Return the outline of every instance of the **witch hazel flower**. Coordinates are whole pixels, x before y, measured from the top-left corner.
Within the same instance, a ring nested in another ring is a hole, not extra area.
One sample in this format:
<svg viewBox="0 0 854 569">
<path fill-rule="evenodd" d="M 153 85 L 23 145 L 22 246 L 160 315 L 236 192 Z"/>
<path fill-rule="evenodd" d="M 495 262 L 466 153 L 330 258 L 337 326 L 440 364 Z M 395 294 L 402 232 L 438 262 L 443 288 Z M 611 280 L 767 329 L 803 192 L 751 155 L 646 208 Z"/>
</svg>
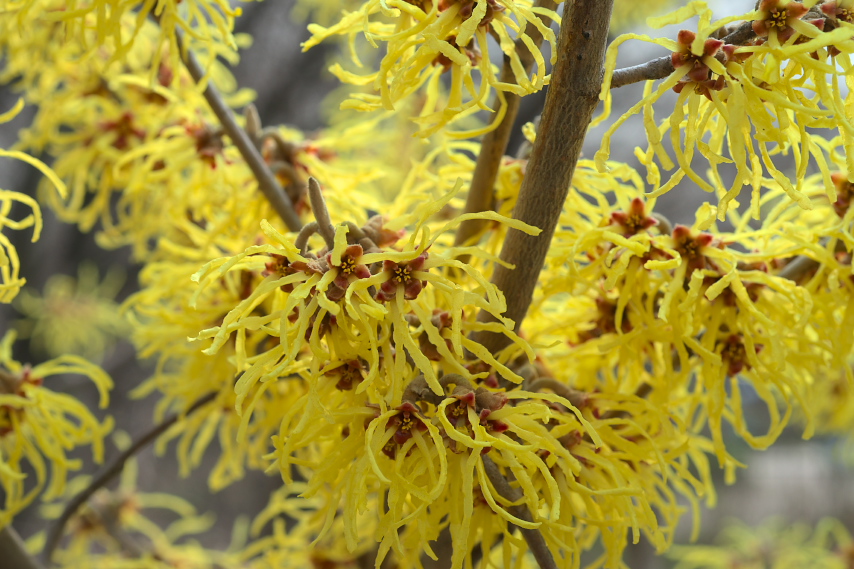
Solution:
<svg viewBox="0 0 854 569">
<path fill-rule="evenodd" d="M 650 228 L 659 224 L 659 220 L 648 214 L 643 200 L 639 198 L 634 198 L 630 204 L 628 211 L 620 211 L 611 213 L 611 222 L 620 226 L 623 235 L 627 237 L 640 233 Z"/>
<path fill-rule="evenodd" d="M 850 0 L 843 0 L 837 1 L 833 1 L 825 2 L 819 6 L 820 10 L 827 16 L 836 22 L 846 22 L 850 24 L 854 24 L 854 1 Z"/>
<path fill-rule="evenodd" d="M 795 34 L 794 22 L 801 19 L 810 10 L 805 5 L 791 0 L 787 1 L 781 0 L 762 0 L 758 8 L 759 17 L 752 22 L 753 31 L 760 37 L 770 37 L 774 34 L 778 42 L 783 43 Z"/>
<path fill-rule="evenodd" d="M 364 253 L 362 246 L 357 244 L 348 245 L 340 255 L 340 259 L 335 259 L 332 251 L 326 255 L 326 262 L 328 267 L 337 269 L 337 274 L 327 292 L 327 297 L 331 300 L 341 300 L 344 296 L 351 282 L 358 279 L 369 278 L 372 276 L 369 268 L 360 261 Z"/>
<path fill-rule="evenodd" d="M 423 271 L 425 262 L 429 254 L 425 251 L 411 261 L 400 263 L 390 260 L 383 261 L 383 272 L 388 275 L 388 280 L 382 283 L 375 297 L 378 301 L 391 301 L 396 295 L 401 290 L 406 300 L 414 300 L 427 284 L 427 280 L 422 280 L 416 273 Z"/>
<path fill-rule="evenodd" d="M 725 79 L 721 76 L 712 79 L 712 71 L 706 63 L 706 58 L 714 57 L 724 45 L 723 41 L 708 37 L 703 44 L 702 53 L 696 54 L 691 50 L 697 34 L 689 30 L 681 30 L 677 37 L 677 51 L 671 53 L 671 61 L 675 70 L 683 66 L 690 66 L 685 78 L 674 86 L 673 90 L 679 94 L 688 85 L 694 85 L 695 90 L 709 97 L 708 90 L 721 90 L 725 85 Z"/>
</svg>

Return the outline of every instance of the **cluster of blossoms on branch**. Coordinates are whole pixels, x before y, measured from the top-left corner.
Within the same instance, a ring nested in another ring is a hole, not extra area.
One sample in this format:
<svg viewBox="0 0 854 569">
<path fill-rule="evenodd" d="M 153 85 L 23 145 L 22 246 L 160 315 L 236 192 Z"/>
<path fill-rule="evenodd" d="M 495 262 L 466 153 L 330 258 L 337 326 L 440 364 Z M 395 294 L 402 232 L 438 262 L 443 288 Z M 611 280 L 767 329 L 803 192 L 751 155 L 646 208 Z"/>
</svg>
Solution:
<svg viewBox="0 0 854 569">
<path fill-rule="evenodd" d="M 119 558 L 147 567 L 422 566 L 422 559 L 445 557 L 452 567 L 533 565 L 579 567 L 584 552 L 602 551 L 591 567 L 619 567 L 625 546 L 643 535 L 661 552 L 671 545 L 687 500 L 698 532 L 700 504 L 715 505 L 714 465 L 732 482 L 739 464 L 727 450 L 726 428 L 755 448 L 767 448 L 796 417 L 804 432 L 843 432 L 854 424 L 851 359 L 854 342 L 852 76 L 852 3 L 764 0 L 752 11 L 715 21 L 706 3 L 695 1 L 650 23 L 658 27 L 699 16 L 699 28 L 665 40 L 630 34 L 615 39 L 605 59 L 601 122 L 609 117 L 618 46 L 633 38 L 667 47 L 659 83 L 647 82 L 642 100 L 610 125 L 593 160 L 578 161 L 564 203 L 554 203 L 555 235 L 514 216 L 530 172 L 530 155 L 497 156 L 487 210 L 469 208 L 463 189 L 476 186 L 492 135 L 516 117 L 510 99 L 536 92 L 553 81 L 540 45 L 549 45 L 557 66 L 561 47 L 552 28 L 570 20 L 546 0 L 370 0 L 324 13 L 304 48 L 342 36 L 355 66 L 375 60 L 376 70 L 355 72 L 333 64 L 337 78 L 363 88 L 341 106 L 362 113 L 357 121 L 340 114 L 324 129 L 308 134 L 289 127 L 265 127 L 225 66 L 248 41 L 232 31 L 239 10 L 217 0 L 138 2 L 10 0 L 0 18 L 1 77 L 39 108 L 15 152 L 0 151 L 39 166 L 56 188 L 42 187 L 39 200 L 110 248 L 129 246 L 141 268 L 140 289 L 122 304 L 139 357 L 154 361 L 154 373 L 134 390 L 135 397 L 157 394 L 155 421 L 177 414 L 156 444 L 161 454 L 175 440 L 182 475 L 199 470 L 206 452 L 218 453 L 207 478 L 212 491 L 240 482 L 248 469 L 278 473 L 285 485 L 230 551 L 214 553 L 180 541 L 207 525 L 185 502 L 137 493 L 131 476 L 119 491 L 96 494 L 69 529 L 67 544 L 55 557 L 63 567 L 113 567 Z M 80 402 L 40 387 L 44 376 L 76 372 L 91 376 L 105 400 L 111 380 L 95 367 L 69 355 L 29 369 L 12 360 L 8 335 L 0 360 L 0 479 L 6 498 L 0 509 L 0 528 L 37 496 L 51 474 L 46 500 L 62 497 L 72 446 L 91 445 L 98 461 L 111 421 L 98 422 Z M 495 281 L 500 270 L 513 269 L 500 250 L 517 233 L 551 241 L 526 319 L 507 317 L 511 301 Z M 658 200 L 686 180 L 716 196 L 680 225 L 654 212 Z M 649 146 L 635 150 L 647 176 L 610 158 L 610 142 L 622 124 L 641 112 Z M 24 194 L 7 193 L 2 224 L 16 230 L 40 225 L 37 202 Z M 14 250 L 3 236 L 2 293 L 10 299 L 22 285 Z M 183 521 L 162 531 L 140 514 L 141 507 L 167 504 Z M 289 219 L 268 199 L 259 164 L 293 210 Z M 766 407 L 768 420 L 758 435 L 746 409 L 752 398 Z M 31 207 L 34 215 L 17 222 L 7 217 L 13 199 Z M 667 92 L 677 92 L 675 107 L 664 120 L 654 114 Z M 537 153 L 538 136 L 556 136 L 528 124 L 523 130 Z M 52 171 L 22 152 L 53 154 Z M 502 70 L 489 57 L 492 39 L 504 56 Z M 24 458 L 37 470 L 34 487 L 20 468 Z M 738 203 L 743 186 L 752 187 L 749 208 Z M 245 108 L 239 129 L 230 109 Z M 709 163 L 707 172 L 693 166 L 700 155 Z"/>
</svg>

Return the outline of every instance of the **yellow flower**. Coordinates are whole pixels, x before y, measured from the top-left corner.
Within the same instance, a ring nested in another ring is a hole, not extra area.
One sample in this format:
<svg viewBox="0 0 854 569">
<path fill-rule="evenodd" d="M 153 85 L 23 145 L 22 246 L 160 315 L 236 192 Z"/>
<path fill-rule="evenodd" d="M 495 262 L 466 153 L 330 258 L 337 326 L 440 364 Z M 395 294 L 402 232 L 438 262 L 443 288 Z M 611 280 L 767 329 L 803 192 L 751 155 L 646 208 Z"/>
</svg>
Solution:
<svg viewBox="0 0 854 569">
<path fill-rule="evenodd" d="M 339 22 L 327 28 L 318 24 L 308 25 L 312 36 L 302 47 L 308 49 L 333 36 L 342 35 L 349 39 L 354 66 L 361 67 L 354 45 L 358 35 L 363 34 L 371 46 L 386 45 L 378 72 L 363 74 L 347 71 L 337 63 L 329 70 L 345 83 L 370 87 L 373 93 L 356 93 L 341 106 L 365 111 L 394 108 L 404 99 L 420 90 L 426 90 L 426 100 L 415 120 L 421 127 L 421 135 L 428 136 L 449 124 L 479 110 L 488 110 L 487 100 L 492 90 L 525 94 L 536 92 L 549 83 L 546 62 L 525 29 L 529 23 L 555 48 L 555 35 L 546 22 L 561 20 L 554 11 L 533 6 L 531 0 L 427 0 L 421 1 L 391 0 L 384 2 L 369 0 L 352 12 L 344 11 Z M 501 82 L 490 60 L 489 35 L 499 38 L 499 48 L 511 62 L 515 84 Z M 525 71 L 514 43 L 518 39 L 531 49 L 536 63 L 536 70 L 531 76 Z M 441 93 L 441 75 L 450 71 L 450 87 L 446 96 Z M 488 129 L 457 134 L 468 138 Z M 474 70 L 480 72 L 479 87 L 474 80 Z"/>
<path fill-rule="evenodd" d="M 823 390 L 815 378 L 843 373 L 852 349 L 850 330 L 854 330 L 850 252 L 854 247 L 843 228 L 850 227 L 850 216 L 840 219 L 826 199 L 812 211 L 805 211 L 789 201 L 785 188 L 767 180 L 761 203 L 772 211 L 762 229 L 750 229 L 749 216 L 730 213 L 737 230 L 726 233 L 715 228 L 716 208 L 706 205 L 698 210 L 694 227 L 671 226 L 653 211 L 654 201 L 643 202 L 641 182 L 622 165 L 609 163 L 610 173 L 599 174 L 588 161 L 580 163 L 556 239 L 526 329 L 532 344 L 550 346 L 537 352 L 547 370 L 561 382 L 580 390 L 625 393 L 651 389 L 655 400 L 667 403 L 695 434 L 708 427 L 720 464 L 729 463 L 721 430 L 725 421 L 753 447 L 765 448 L 777 438 L 796 409 L 805 419 L 804 437 L 810 437 L 815 428 L 813 396 Z M 751 433 L 741 404 L 745 389 L 754 393 L 769 410 L 769 426 L 764 434 Z M 822 271 L 797 275 L 784 267 L 787 260 L 798 254 L 820 259 Z M 820 174 L 802 180 L 805 195 L 811 198 L 826 191 Z"/>
<path fill-rule="evenodd" d="M 179 31 L 184 34 L 189 45 L 205 47 L 212 54 L 232 55 L 238 46 L 233 33 L 234 19 L 243 12 L 240 8 L 232 8 L 229 3 L 221 0 L 136 0 L 118 3 L 107 0 L 80 0 L 69 4 L 52 0 L 8 0 L 5 4 L 5 16 L 18 27 L 47 28 L 64 41 L 76 43 L 83 48 L 83 55 L 89 55 L 106 45 L 112 50 L 111 61 L 126 61 L 150 15 L 156 18 L 161 30 L 156 38 L 157 56 L 154 67 L 155 73 L 160 63 L 161 48 L 166 46 L 172 68 L 177 68 L 180 61 L 175 37 Z M 125 24 L 129 21 L 134 22 L 129 30 Z"/>
<path fill-rule="evenodd" d="M 222 133 L 211 126 L 216 120 L 181 62 L 158 62 L 157 26 L 149 21 L 136 30 L 134 45 L 119 73 L 109 61 L 110 50 L 99 50 L 85 58 L 86 45 L 66 39 L 49 25 L 19 29 L 8 15 L 0 17 L 0 46 L 6 53 L 5 81 L 14 80 L 39 107 L 32 126 L 22 133 L 20 146 L 31 151 L 56 155 L 53 166 L 59 177 L 68 183 L 69 191 L 59 196 L 42 192 L 41 199 L 64 221 L 77 223 L 84 232 L 101 223 L 100 243 L 107 248 L 133 244 L 139 258 L 150 252 L 153 239 L 162 235 L 163 227 L 182 226 L 190 213 L 191 221 L 207 217 L 210 207 L 225 212 L 234 208 L 220 206 L 235 195 L 234 187 L 244 187 L 252 177 L 233 145 L 224 143 Z M 240 105 L 250 102 L 251 92 L 235 89 L 233 78 L 220 63 L 210 68 L 210 79 L 220 86 L 229 104 Z M 135 23 L 129 15 L 118 22 L 128 34 Z M 157 76 L 153 82 L 148 76 L 153 68 Z"/>
<path fill-rule="evenodd" d="M 99 405 L 102 409 L 108 405 L 108 394 L 113 382 L 100 368 L 76 356 L 66 355 L 30 368 L 11 359 L 11 348 L 15 338 L 14 333 L 7 333 L 0 344 L 0 414 L 0 483 L 5 494 L 5 502 L 0 509 L 0 527 L 7 525 L 17 513 L 44 491 L 43 498 L 48 501 L 63 494 L 68 471 L 80 469 L 81 459 L 70 459 L 66 453 L 79 446 L 91 445 L 94 460 L 99 463 L 103 458 L 103 439 L 112 428 L 112 419 L 98 421 L 86 406 L 69 395 L 52 391 L 42 385 L 44 378 L 63 374 L 79 374 L 90 378 L 97 388 L 100 396 Z M 27 484 L 27 476 L 23 471 L 24 462 L 35 471 L 36 485 Z"/>
<path fill-rule="evenodd" d="M 683 30 L 676 41 L 626 33 L 610 44 L 606 60 L 606 77 L 600 95 L 609 109 L 611 78 L 619 45 L 633 38 L 661 45 L 670 50 L 674 71 L 656 87 L 648 81 L 643 98 L 609 127 L 595 159 L 598 170 L 604 171 L 612 137 L 629 117 L 642 111 L 649 147 L 639 157 L 647 169 L 653 196 L 663 195 L 686 177 L 706 191 L 719 196 L 718 219 L 723 221 L 729 208 L 746 184 L 752 187 L 752 217 L 759 219 L 759 199 L 766 175 L 770 175 L 802 209 L 810 209 L 814 204 L 806 197 L 803 182 L 809 168 L 815 166 L 828 178 L 828 162 L 808 128 L 838 128 L 850 161 L 852 154 L 851 124 L 840 89 L 840 78 L 846 78 L 850 55 L 854 50 L 854 27 L 843 23 L 833 29 L 821 19 L 814 24 L 790 18 L 792 34 L 782 44 L 774 32 L 768 40 L 761 36 L 743 47 L 709 37 L 724 25 L 742 19 L 760 21 L 767 9 L 713 21 L 711 10 L 702 2 L 693 2 L 671 14 L 650 21 L 655 27 L 678 23 L 691 16 L 701 16 L 698 33 Z M 652 105 L 671 88 L 680 93 L 673 112 L 665 119 L 656 119 Z M 796 160 L 796 174 L 784 172 L 774 159 L 792 152 Z M 712 169 L 709 177 L 698 174 L 691 163 L 698 152 Z M 675 164 L 662 143 L 668 135 L 675 157 Z M 679 167 L 669 179 L 662 181 L 660 169 L 670 170 Z M 725 181 L 734 167 L 735 176 L 732 182 Z M 833 188 L 827 188 L 833 200 Z"/>
<path fill-rule="evenodd" d="M 206 353 L 213 354 L 233 340 L 236 347 L 236 367 L 242 374 L 236 386 L 239 411 L 248 390 L 259 381 L 268 381 L 300 369 L 296 359 L 307 349 L 314 355 L 314 362 L 364 360 L 369 367 L 359 392 L 378 382 L 391 404 L 399 400 L 408 379 L 423 372 L 434 391 L 439 391 L 435 367 L 419 345 L 426 340 L 434 346 L 439 360 L 450 371 L 473 377 L 463 364 L 466 350 L 512 380 L 522 380 L 503 363 L 510 354 L 493 355 L 464 335 L 467 330 L 491 329 L 509 336 L 521 346 L 525 344 L 512 333 L 512 325 L 500 316 L 505 306 L 502 294 L 475 269 L 454 259 L 456 254 L 464 252 L 486 258 L 490 257 L 472 247 L 435 253 L 430 249 L 436 239 L 469 217 L 485 217 L 530 233 L 539 231 L 491 212 L 461 216 L 443 225 L 433 237 L 425 222 L 451 200 L 459 187 L 439 200 L 422 204 L 415 212 L 387 224 L 378 216 L 361 228 L 343 223 L 335 228 L 334 247 L 311 252 L 264 221 L 260 225 L 269 244 L 253 246 L 239 255 L 212 260 L 192 277 L 202 285 L 199 294 L 227 274 L 242 271 L 267 277 L 223 319 L 222 324 L 202 331 L 198 337 L 213 340 Z M 397 228 L 410 221 L 416 226 L 409 239 L 398 248 L 388 247 L 403 235 Z M 246 346 L 257 345 L 265 335 L 276 339 L 273 347 L 252 355 Z M 495 324 L 476 323 L 473 316 L 482 308 L 500 320 Z M 464 287 L 449 278 L 447 267 L 458 269 L 468 283 Z M 447 324 L 435 320 L 433 310 L 447 311 Z M 446 328 L 448 343 L 442 338 L 441 328 Z"/>
<path fill-rule="evenodd" d="M 23 193 L 0 189 L 0 231 L 8 227 L 14 230 L 33 228 L 32 243 L 38 240 L 42 226 L 42 216 L 38 203 L 29 196 Z M 8 303 L 12 301 L 26 282 L 19 274 L 20 262 L 16 249 L 5 234 L 0 233 L 0 302 Z M 66 195 L 66 187 L 53 172 L 50 168 L 40 161 L 22 152 L 0 149 L 0 157 L 7 157 L 23 161 L 39 169 L 54 186 L 61 196 Z M 0 115 L 0 124 L 10 121 L 21 111 L 24 105 L 23 99 L 19 99 L 14 107 Z M 15 203 L 20 203 L 30 209 L 32 213 L 20 220 L 10 219 L 9 216 Z"/>
<path fill-rule="evenodd" d="M 102 358 L 115 342 L 127 334 L 127 323 L 120 317 L 118 304 L 112 300 L 123 284 L 124 278 L 119 272 L 109 270 L 103 282 L 99 282 L 98 270 L 95 265 L 85 262 L 78 268 L 78 279 L 65 275 L 55 275 L 46 282 L 43 296 L 26 288 L 16 300 L 15 306 L 26 318 L 18 323 L 19 336 L 30 340 L 33 347 L 53 357 L 69 354 L 75 354 L 91 360 Z"/>
</svg>

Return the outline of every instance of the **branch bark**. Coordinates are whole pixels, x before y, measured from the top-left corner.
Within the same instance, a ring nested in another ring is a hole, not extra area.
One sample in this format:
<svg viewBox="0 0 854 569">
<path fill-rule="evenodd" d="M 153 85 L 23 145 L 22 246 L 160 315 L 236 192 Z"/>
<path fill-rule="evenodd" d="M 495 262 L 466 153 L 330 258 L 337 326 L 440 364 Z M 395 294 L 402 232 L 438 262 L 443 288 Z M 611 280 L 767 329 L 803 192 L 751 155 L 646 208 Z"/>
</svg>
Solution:
<svg viewBox="0 0 854 569">
<path fill-rule="evenodd" d="M 558 43 L 558 51 L 540 125 L 514 212 L 515 218 L 543 230 L 538 236 L 530 236 L 513 229 L 509 230 L 500 255 L 502 260 L 516 267 L 512 270 L 498 265 L 491 281 L 505 294 L 508 308 L 504 315 L 514 320 L 518 329 L 526 314 L 567 194 L 587 130 L 597 103 L 603 75 L 603 64 L 613 0 L 577 0 L 565 8 Z M 505 335 L 483 331 L 476 334 L 475 339 L 493 353 L 497 353 L 511 342 Z M 489 313 L 480 312 L 480 320 L 491 320 Z"/>
<path fill-rule="evenodd" d="M 557 569 L 556 562 L 541 533 L 535 529 L 520 528 L 519 529 L 537 563 L 541 569 Z M 513 502 L 519 501 L 522 497 L 521 491 L 517 488 L 513 488 L 495 463 L 489 456 L 483 455 L 482 460 L 485 471 L 493 486 L 504 498 Z M 529 522 L 533 521 L 530 511 L 523 503 L 509 508 L 511 513 L 518 518 Z"/>
<path fill-rule="evenodd" d="M 34 557 L 28 553 L 20 537 L 10 524 L 4 528 L 0 530 L 0 558 L 4 568 L 13 569 L 43 569 Z"/>
<path fill-rule="evenodd" d="M 103 487 L 120 474 L 126 462 L 146 446 L 154 441 L 162 434 L 181 419 L 190 415 L 216 398 L 218 392 L 212 392 L 195 401 L 185 412 L 171 415 L 144 434 L 127 449 L 116 457 L 91 481 L 87 487 L 76 496 L 67 504 L 59 518 L 54 523 L 49 532 L 43 557 L 46 564 L 50 565 L 54 551 L 58 545 L 68 522 L 82 505 L 99 489 Z"/>
<path fill-rule="evenodd" d="M 497 128 L 486 134 L 482 141 L 466 202 L 465 213 L 477 213 L 493 209 L 494 188 L 497 175 L 513 130 L 520 106 L 521 96 L 508 92 L 503 94 L 505 107 L 505 115 Z M 455 245 L 460 246 L 465 244 L 482 230 L 488 221 L 479 219 L 470 219 L 461 223 L 455 236 Z M 531 70 L 535 61 L 531 52 L 522 40 L 516 40 L 515 49 L 527 74 Z M 516 79 L 508 58 L 506 56 L 499 80 L 504 83 L 515 83 Z M 528 24 L 524 30 L 538 48 L 545 39 L 535 26 Z M 553 0 L 537 0 L 535 6 L 556 10 L 558 4 Z M 497 94 L 492 107 L 502 104 Z"/>
<path fill-rule="evenodd" d="M 276 179 L 245 130 L 238 125 L 233 114 L 214 85 L 209 80 L 203 94 L 226 133 L 238 149 L 257 180 L 259 188 L 290 231 L 299 231 L 302 225 L 290 199 Z M 176 33 L 176 42 L 189 73 L 197 83 L 203 81 L 205 72 L 195 55 L 183 45 L 181 35 Z"/>
</svg>

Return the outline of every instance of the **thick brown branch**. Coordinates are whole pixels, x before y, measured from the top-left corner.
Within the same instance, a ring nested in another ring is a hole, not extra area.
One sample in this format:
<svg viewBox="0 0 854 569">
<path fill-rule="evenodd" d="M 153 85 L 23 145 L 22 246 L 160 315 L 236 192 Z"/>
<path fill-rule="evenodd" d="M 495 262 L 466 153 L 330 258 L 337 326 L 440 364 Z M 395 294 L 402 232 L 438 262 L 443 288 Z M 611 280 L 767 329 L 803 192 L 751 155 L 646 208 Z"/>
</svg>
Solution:
<svg viewBox="0 0 854 569">
<path fill-rule="evenodd" d="M 2 560 L 2 567 L 12 569 L 41 569 L 41 566 L 35 558 L 28 553 L 21 539 L 11 525 L 0 530 L 0 560 Z"/>
<path fill-rule="evenodd" d="M 212 110 L 219 120 L 223 128 L 237 148 L 256 178 L 259 188 L 286 225 L 290 231 L 299 231 L 302 225 L 290 199 L 276 179 L 248 134 L 237 124 L 233 113 L 212 83 L 209 80 L 203 94 Z M 202 81 L 205 76 L 205 71 L 193 53 L 182 45 L 181 36 L 177 33 L 176 42 L 181 53 L 185 64 L 190 74 L 197 83 Z"/>
<path fill-rule="evenodd" d="M 138 439 L 127 449 L 112 460 L 109 464 L 105 466 L 101 473 L 92 480 L 87 487 L 76 496 L 67 504 L 62 513 L 50 529 L 43 555 L 45 562 L 49 565 L 55 550 L 63 534 L 66 524 L 77 511 L 97 490 L 103 487 L 120 474 L 126 461 L 152 442 L 181 419 L 190 415 L 197 410 L 215 399 L 218 393 L 212 392 L 196 400 L 185 412 L 171 415 L 155 426 Z"/>
<path fill-rule="evenodd" d="M 557 569 L 556 562 L 541 533 L 535 529 L 519 528 L 520 531 L 537 563 L 541 569 Z M 485 454 L 482 458 L 485 471 L 492 484 L 501 496 L 512 502 L 517 502 L 523 497 L 520 490 L 511 486 L 493 460 Z M 527 522 L 533 521 L 530 511 L 523 503 L 509 508 L 512 515 Z"/>
<path fill-rule="evenodd" d="M 564 203 L 593 112 L 599 100 L 608 27 L 613 0 L 576 0 L 563 19 L 559 37 L 557 59 L 553 71 L 540 125 L 514 212 L 515 218 L 543 230 L 538 236 L 530 236 L 518 230 L 510 229 L 501 251 L 501 259 L 516 268 L 497 267 L 492 280 L 505 295 L 508 308 L 505 314 L 515 321 L 517 330 L 526 314 Z M 505 335 L 480 331 L 475 339 L 495 354 L 510 343 Z M 480 319 L 491 319 L 487 313 L 481 312 Z"/>
<path fill-rule="evenodd" d="M 505 101 L 505 114 L 500 124 L 484 136 L 467 198 L 465 213 L 476 213 L 493 209 L 493 197 L 496 178 L 517 118 L 521 96 L 508 92 L 503 94 Z M 479 219 L 471 219 L 461 223 L 455 237 L 455 246 L 464 245 L 473 237 L 482 231 L 487 221 Z M 529 73 L 535 61 L 531 52 L 521 40 L 516 40 L 515 49 L 526 72 Z M 511 66 L 509 58 L 505 58 L 499 80 L 504 83 L 516 84 L 516 78 Z M 524 31 L 539 48 L 544 38 L 537 28 L 529 23 Z M 537 0 L 534 5 L 552 10 L 557 9 L 557 3 L 553 0 Z M 497 95 L 492 107 L 496 109 L 501 103 Z M 546 18 L 543 23 L 549 23 Z"/>
</svg>

